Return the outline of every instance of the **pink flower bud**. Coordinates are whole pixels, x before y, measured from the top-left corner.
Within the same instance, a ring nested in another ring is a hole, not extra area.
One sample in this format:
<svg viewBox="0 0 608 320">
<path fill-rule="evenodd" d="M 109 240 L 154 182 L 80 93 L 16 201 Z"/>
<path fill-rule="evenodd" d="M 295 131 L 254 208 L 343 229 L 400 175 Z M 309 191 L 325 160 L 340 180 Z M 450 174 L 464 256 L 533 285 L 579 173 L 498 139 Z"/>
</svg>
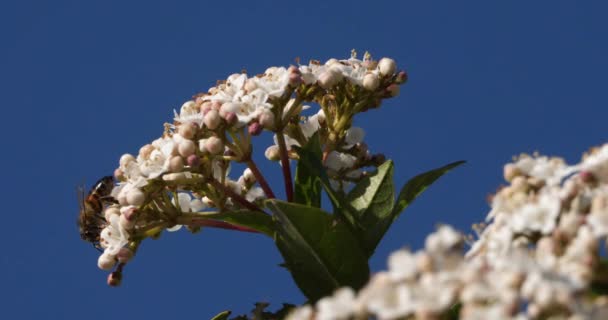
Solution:
<svg viewBox="0 0 608 320">
<path fill-rule="evenodd" d="M 387 92 L 390 97 L 395 97 L 400 93 L 400 89 L 399 85 L 395 84 L 388 85 Z"/>
<path fill-rule="evenodd" d="M 408 76 L 406 72 L 404 71 L 400 71 L 397 76 L 395 80 L 396 83 L 398 84 L 402 84 L 408 81 Z"/>
<path fill-rule="evenodd" d="M 121 207 L 120 210 L 121 216 L 124 216 L 126 220 L 130 221 L 134 221 L 136 220 L 138 211 L 136 207 L 132 206 L 128 206 L 124 207 Z"/>
<path fill-rule="evenodd" d="M 125 215 L 121 215 L 119 219 L 119 223 L 122 227 L 123 228 L 127 230 L 131 230 L 134 226 L 135 225 L 135 221 L 127 219 Z"/>
<path fill-rule="evenodd" d="M 264 109 L 260 115 L 258 120 L 261 126 L 262 126 L 266 129 L 271 130 L 274 128 L 275 120 L 274 112 Z"/>
<path fill-rule="evenodd" d="M 196 167 L 200 165 L 200 158 L 196 155 L 193 154 L 188 157 L 186 161 L 188 166 L 192 167 Z"/>
<path fill-rule="evenodd" d="M 253 136 L 257 136 L 261 133 L 263 129 L 259 122 L 252 122 L 248 127 L 248 133 Z"/>
<path fill-rule="evenodd" d="M 130 249 L 126 248 L 121 248 L 116 256 L 117 260 L 121 263 L 126 263 L 133 257 L 133 253 Z"/>
<path fill-rule="evenodd" d="M 222 140 L 217 137 L 213 136 L 208 138 L 205 142 L 205 149 L 211 154 L 215 155 L 220 153 L 224 150 L 224 146 Z"/>
<path fill-rule="evenodd" d="M 122 277 L 122 273 L 117 271 L 116 271 L 109 274 L 107 280 L 107 284 L 114 287 L 119 286 L 121 283 Z"/>
<path fill-rule="evenodd" d="M 303 82 L 303 80 L 301 74 L 291 73 L 289 75 L 289 85 L 293 87 L 297 86 Z"/>
<path fill-rule="evenodd" d="M 211 130 L 215 130 L 219 125 L 221 123 L 221 119 L 217 110 L 213 109 L 210 109 L 205 115 L 203 120 L 206 127 Z"/>
<path fill-rule="evenodd" d="M 237 119 L 236 113 L 232 112 L 227 112 L 224 118 L 227 123 L 227 124 L 232 125 L 236 122 L 238 118 Z"/>
<path fill-rule="evenodd" d="M 378 68 L 380 72 L 380 74 L 384 76 L 388 75 L 392 75 L 395 72 L 396 68 L 396 64 L 394 60 L 389 58 L 383 58 L 379 61 L 378 66 Z"/>
<path fill-rule="evenodd" d="M 212 103 L 210 101 L 206 101 L 202 103 L 201 108 L 201 112 L 203 115 L 207 115 L 205 114 L 212 109 Z"/>
<path fill-rule="evenodd" d="M 116 168 L 118 169 L 115 169 L 113 174 L 115 178 L 119 181 L 124 181 L 126 179 L 124 175 L 124 173 L 120 168 Z"/>
</svg>

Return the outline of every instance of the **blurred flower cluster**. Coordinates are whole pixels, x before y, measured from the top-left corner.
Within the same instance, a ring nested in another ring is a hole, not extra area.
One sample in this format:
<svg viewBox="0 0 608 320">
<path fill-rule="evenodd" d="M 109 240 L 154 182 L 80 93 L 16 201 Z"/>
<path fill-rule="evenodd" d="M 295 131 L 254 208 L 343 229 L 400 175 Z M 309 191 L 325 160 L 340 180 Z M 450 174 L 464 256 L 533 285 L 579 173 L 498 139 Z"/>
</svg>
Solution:
<svg viewBox="0 0 608 320">
<path fill-rule="evenodd" d="M 100 216 L 105 220 L 99 239 L 99 246 L 104 250 L 97 263 L 102 270 L 114 270 L 108 281 L 113 285 L 120 283 L 123 266 L 131 259 L 142 240 L 149 237 L 158 237 L 163 230 L 174 231 L 184 226 L 193 233 L 203 227 L 217 227 L 242 231 L 260 232 L 231 221 L 233 216 L 225 214 L 243 211 L 263 213 L 263 200 L 275 198 L 275 192 L 254 161 L 252 139 L 266 131 L 274 136 L 274 144 L 263 151 L 267 159 L 280 162 L 287 201 L 293 202 L 294 192 L 290 160 L 298 160 L 297 148 L 305 146 L 313 135 L 319 139 L 322 149 L 321 160 L 333 187 L 338 192 L 344 192 L 350 184 L 365 177 L 369 169 L 373 170 L 385 161 L 383 154 L 372 154 L 363 140 L 364 130 L 353 126 L 353 118 L 356 114 L 380 107 L 382 100 L 398 95 L 400 85 L 406 82 L 406 73 L 398 71 L 395 62 L 387 57 L 375 62 L 367 52 L 360 61 L 353 50 L 350 60 L 329 59 L 325 64 L 315 61 L 297 66 L 268 68 L 262 75 L 233 74 L 204 93 L 197 94 L 175 111 L 174 122 L 165 125 L 162 136 L 140 148 L 137 155 L 123 154 L 113 175 L 118 182 L 110 194 L 116 203 L 107 204 Z M 239 177 L 230 178 L 230 170 L 237 162 L 246 168 Z"/>
<path fill-rule="evenodd" d="M 500 189 L 491 199 L 491 208 L 486 222 L 474 226 L 478 237 L 465 237 L 448 226 L 443 226 L 427 238 L 424 249 L 417 252 L 403 249 L 393 253 L 388 259 L 388 270 L 375 274 L 364 288 L 356 292 L 349 288 L 338 289 L 333 295 L 320 299 L 312 306 L 303 306 L 292 312 L 288 318 L 292 320 L 315 319 L 543 319 L 608 319 L 608 260 L 600 252 L 605 252 L 608 233 L 608 144 L 587 152 L 579 164 L 568 166 L 563 159 L 534 155 L 521 155 L 504 167 L 504 175 L 508 185 Z M 472 244 L 467 253 L 463 252 L 466 242 Z"/>
</svg>

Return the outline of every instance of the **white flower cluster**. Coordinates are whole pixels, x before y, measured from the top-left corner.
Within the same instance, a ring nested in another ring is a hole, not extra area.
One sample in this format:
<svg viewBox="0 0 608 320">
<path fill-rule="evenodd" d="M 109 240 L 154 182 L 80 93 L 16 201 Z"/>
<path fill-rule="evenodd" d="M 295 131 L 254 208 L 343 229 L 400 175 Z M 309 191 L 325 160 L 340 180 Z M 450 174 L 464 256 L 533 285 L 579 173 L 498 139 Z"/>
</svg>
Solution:
<svg viewBox="0 0 608 320">
<path fill-rule="evenodd" d="M 252 137 L 258 135 L 264 130 L 270 131 L 287 143 L 271 147 L 266 153 L 268 158 L 289 166 L 289 159 L 298 159 L 292 146 L 304 146 L 316 132 L 324 149 L 323 162 L 337 188 L 362 176 L 362 168 L 380 164 L 383 157 L 372 157 L 363 141 L 364 131 L 351 125 L 355 114 L 379 106 L 383 99 L 395 96 L 406 79 L 405 72 L 396 73 L 396 63 L 387 57 L 375 62 L 367 53 L 361 61 L 353 56 L 348 60 L 331 59 L 324 64 L 313 61 L 306 65 L 283 67 L 270 67 L 262 75 L 233 74 L 204 93 L 199 94 L 183 104 L 178 112 L 174 110 L 174 123 L 166 125 L 161 137 L 141 147 L 137 155 L 126 154 L 121 157 L 113 176 L 119 181 L 110 194 L 115 201 L 105 202 L 103 229 L 99 235 L 99 246 L 105 250 L 98 260 L 98 266 L 106 271 L 116 267 L 119 275 L 122 267 L 131 257 L 142 239 L 159 235 L 162 230 L 176 231 L 182 225 L 197 219 L 195 230 L 200 226 L 202 216 L 189 213 L 209 213 L 244 209 L 260 211 L 261 200 L 274 197 L 274 193 L 253 161 Z M 228 177 L 233 162 L 244 164 L 248 167 L 238 179 Z M 301 112 L 311 107 L 304 103 L 319 104 L 319 110 L 307 119 Z M 228 223 L 220 227 L 231 227 Z"/>
<path fill-rule="evenodd" d="M 488 216 L 487 226 L 476 226 L 479 236 L 465 256 L 462 250 L 464 237 L 445 225 L 427 238 L 424 250 L 413 253 L 408 250 L 399 250 L 389 257 L 388 270 L 375 274 L 367 285 L 356 294 L 351 288 L 342 288 L 329 297 L 320 300 L 313 306 L 299 307 L 287 319 L 361 319 L 370 317 L 380 319 L 443 319 L 451 314 L 461 319 L 562 319 L 567 320 L 608 319 L 608 294 L 594 291 L 598 287 L 608 288 L 608 264 L 601 262 L 601 246 L 605 245 L 608 234 L 608 144 L 587 153 L 579 165 L 567 166 L 563 159 L 523 155 L 505 166 L 505 178 L 510 184 L 498 191 L 491 201 L 492 208 Z"/>
</svg>

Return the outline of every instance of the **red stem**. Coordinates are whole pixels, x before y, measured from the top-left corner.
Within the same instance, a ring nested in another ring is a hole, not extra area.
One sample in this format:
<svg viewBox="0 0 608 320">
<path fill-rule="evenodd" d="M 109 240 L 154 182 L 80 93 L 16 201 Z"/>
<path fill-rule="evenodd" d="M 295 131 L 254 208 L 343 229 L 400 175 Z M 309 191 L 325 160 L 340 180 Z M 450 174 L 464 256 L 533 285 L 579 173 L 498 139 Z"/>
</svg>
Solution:
<svg viewBox="0 0 608 320">
<path fill-rule="evenodd" d="M 250 170 L 251 170 L 257 181 L 266 194 L 267 198 L 271 199 L 275 198 L 275 195 L 257 166 L 252 159 L 247 160 L 247 164 Z"/>
<path fill-rule="evenodd" d="M 204 227 L 209 227 L 233 230 L 244 232 L 259 233 L 257 230 L 246 227 L 239 226 L 233 225 L 229 223 L 221 221 L 205 219 L 201 218 L 202 219 L 193 219 L 192 222 L 194 225 Z"/>
</svg>

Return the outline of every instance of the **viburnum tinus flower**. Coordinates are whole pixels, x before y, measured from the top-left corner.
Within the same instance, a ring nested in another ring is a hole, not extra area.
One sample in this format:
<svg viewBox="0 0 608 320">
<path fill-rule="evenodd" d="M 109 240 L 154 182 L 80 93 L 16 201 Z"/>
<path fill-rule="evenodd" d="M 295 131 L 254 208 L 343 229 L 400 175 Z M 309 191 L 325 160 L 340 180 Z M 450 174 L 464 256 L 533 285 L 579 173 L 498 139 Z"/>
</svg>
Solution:
<svg viewBox="0 0 608 320">
<path fill-rule="evenodd" d="M 137 153 L 123 155 L 114 174 L 118 182 L 110 194 L 116 202 L 106 220 L 106 226 L 101 235 L 102 246 L 105 250 L 99 263 L 104 270 L 116 266 L 112 284 L 117 285 L 122 277 L 123 268 L 144 239 L 159 236 L 164 230 L 177 231 L 182 225 L 195 232 L 202 227 L 217 227 L 243 231 L 255 231 L 224 217 L 243 211 L 264 213 L 264 200 L 275 198 L 275 193 L 254 160 L 254 138 L 266 131 L 274 135 L 274 146 L 262 150 L 267 158 L 280 161 L 287 201 L 295 200 L 290 160 L 300 160 L 299 150 L 316 141 L 321 149 L 321 163 L 328 175 L 332 187 L 342 192 L 384 162 L 384 155 L 373 155 L 363 141 L 364 129 L 352 125 L 355 115 L 368 110 L 378 108 L 383 100 L 395 96 L 395 88 L 406 81 L 405 73 L 397 71 L 395 62 L 388 57 L 375 62 L 367 52 L 361 61 L 354 51 L 348 59 L 330 59 L 324 63 L 312 60 L 307 64 L 268 67 L 262 74 L 252 76 L 244 72 L 232 74 L 206 91 L 195 95 L 173 111 L 173 121 L 164 125 L 161 136 L 139 148 Z M 240 177 L 231 177 L 230 170 L 237 163 L 247 168 Z"/>
</svg>

